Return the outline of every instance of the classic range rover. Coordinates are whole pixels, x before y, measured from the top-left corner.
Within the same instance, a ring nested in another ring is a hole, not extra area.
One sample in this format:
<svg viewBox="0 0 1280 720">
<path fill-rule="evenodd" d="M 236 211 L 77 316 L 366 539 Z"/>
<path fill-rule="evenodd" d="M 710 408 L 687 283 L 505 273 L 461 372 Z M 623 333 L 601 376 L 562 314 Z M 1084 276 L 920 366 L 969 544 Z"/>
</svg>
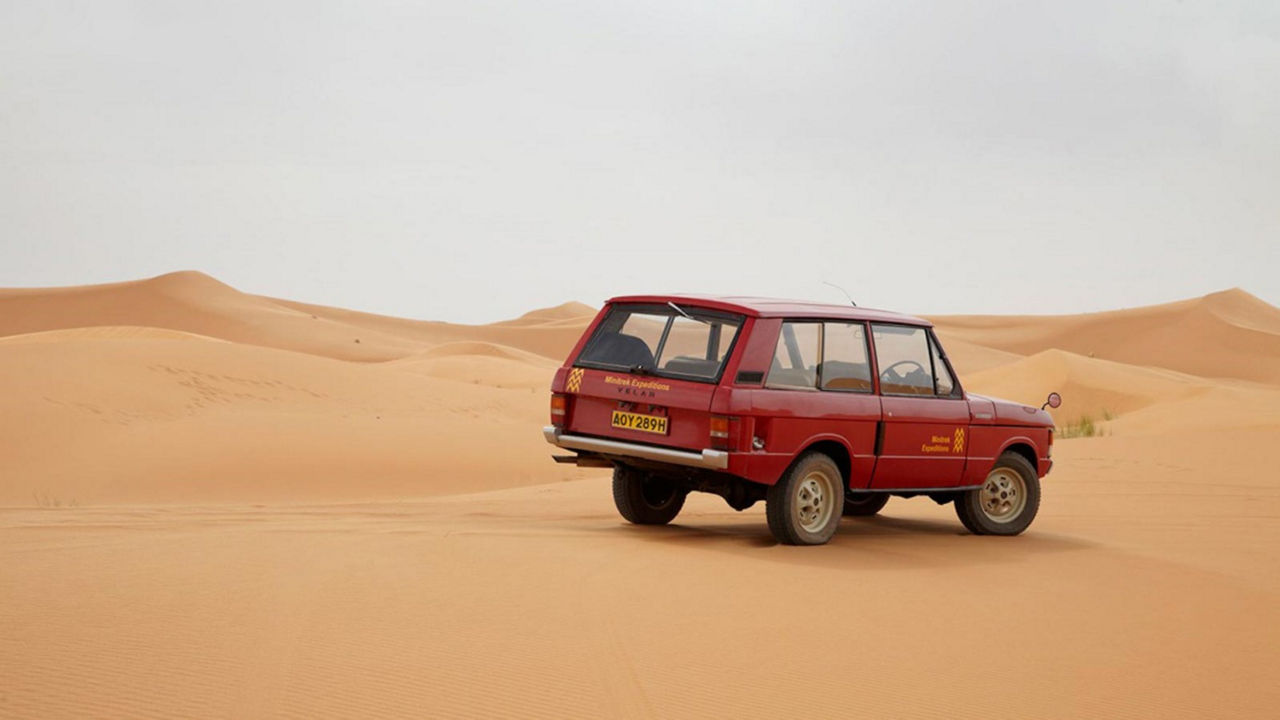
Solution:
<svg viewBox="0 0 1280 720">
<path fill-rule="evenodd" d="M 613 469 L 613 496 L 620 515 L 634 524 L 666 524 L 677 516 L 689 491 L 714 492 L 739 511 L 765 499 L 768 526 L 778 541 L 788 544 L 823 544 L 834 535 L 842 515 L 875 515 L 891 497 L 926 496 L 939 503 L 953 503 L 960 520 L 974 534 L 1019 535 L 1038 513 L 1040 480 L 1052 467 L 1053 420 L 1043 409 L 964 392 L 928 320 L 865 308 L 755 298 L 684 295 L 643 295 L 612 298 L 602 309 L 553 378 L 547 441 L 573 453 L 554 457 L 559 462 Z M 1059 406 L 1056 392 L 1045 405 Z"/>
</svg>

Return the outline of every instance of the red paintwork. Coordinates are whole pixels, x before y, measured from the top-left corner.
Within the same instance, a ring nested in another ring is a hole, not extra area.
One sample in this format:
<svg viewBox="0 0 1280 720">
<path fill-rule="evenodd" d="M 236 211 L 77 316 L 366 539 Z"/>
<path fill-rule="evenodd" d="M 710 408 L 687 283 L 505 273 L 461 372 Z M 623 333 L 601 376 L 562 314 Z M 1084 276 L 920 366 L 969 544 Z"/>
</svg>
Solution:
<svg viewBox="0 0 1280 720">
<path fill-rule="evenodd" d="M 747 316 L 718 385 L 582 367 L 579 390 L 570 394 L 568 414 L 562 425 L 567 432 L 697 451 L 710 447 L 709 418 L 712 413 L 731 416 L 728 473 L 763 485 L 774 485 L 794 459 L 817 443 L 834 443 L 847 454 L 850 488 L 911 491 L 979 486 L 1001 454 L 1011 449 L 1032 458 L 1041 478 L 1050 471 L 1049 445 L 1053 422 L 1047 413 L 1037 408 L 963 392 L 956 398 L 880 395 L 879 368 L 871 341 L 872 393 L 765 388 L 761 383 L 737 384 L 739 372 L 768 373 L 783 318 L 826 318 L 846 321 L 887 322 L 931 329 L 931 323 L 920 318 L 867 308 L 754 298 L 683 295 L 638 295 L 613 298 L 601 311 L 553 378 L 552 392 L 563 393 L 574 361 L 613 303 L 667 303 L 725 311 Z M 610 427 L 610 413 L 616 409 L 669 416 L 670 433 L 666 436 Z M 877 425 L 883 423 L 883 439 L 878 456 L 876 450 Z M 752 448 L 753 437 L 764 441 L 764 449 Z"/>
</svg>

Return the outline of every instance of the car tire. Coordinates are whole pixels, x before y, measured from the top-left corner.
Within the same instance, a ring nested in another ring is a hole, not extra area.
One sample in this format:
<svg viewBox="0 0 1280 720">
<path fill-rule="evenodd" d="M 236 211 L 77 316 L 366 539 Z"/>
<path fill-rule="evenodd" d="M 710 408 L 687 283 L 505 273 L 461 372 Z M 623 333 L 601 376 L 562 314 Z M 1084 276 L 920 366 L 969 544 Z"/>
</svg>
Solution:
<svg viewBox="0 0 1280 720">
<path fill-rule="evenodd" d="M 841 516 L 845 482 L 839 468 L 828 456 L 815 452 L 804 456 L 794 463 L 777 483 L 768 489 L 766 501 L 766 514 L 771 533 L 781 543 L 791 545 L 818 545 L 827 543 L 835 533 Z"/>
<path fill-rule="evenodd" d="M 973 534 L 1011 536 L 1021 534 L 1031 523 L 1037 514 L 1040 501 L 1040 482 L 1035 468 L 1027 459 L 1016 453 L 1005 453 L 999 457 L 981 487 L 963 492 L 955 500 L 956 513 L 963 525 Z"/>
<path fill-rule="evenodd" d="M 663 525 L 672 521 L 681 511 L 688 492 L 670 480 L 623 465 L 618 465 L 614 467 L 612 488 L 615 504 L 621 516 L 631 523 L 641 525 Z"/>
<path fill-rule="evenodd" d="M 876 515 L 887 503 L 890 497 L 888 493 L 852 492 L 846 492 L 843 510 L 843 516 L 850 517 L 864 517 Z"/>
</svg>

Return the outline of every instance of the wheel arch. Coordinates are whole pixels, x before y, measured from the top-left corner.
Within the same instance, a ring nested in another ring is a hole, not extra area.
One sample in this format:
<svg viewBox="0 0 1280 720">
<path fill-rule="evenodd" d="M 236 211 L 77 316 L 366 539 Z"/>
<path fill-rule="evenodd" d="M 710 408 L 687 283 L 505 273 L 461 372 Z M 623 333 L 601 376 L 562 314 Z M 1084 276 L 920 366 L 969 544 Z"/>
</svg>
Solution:
<svg viewBox="0 0 1280 720">
<path fill-rule="evenodd" d="M 1039 463 L 1034 443 L 1030 438 L 1022 437 L 1016 437 L 1007 441 L 997 454 L 997 458 L 1006 453 L 1014 453 L 1019 455 L 1029 462 L 1038 475 L 1039 473 Z"/>
<path fill-rule="evenodd" d="M 852 470 L 852 454 L 851 450 L 844 440 L 835 435 L 827 435 L 809 439 L 787 469 L 801 458 L 811 452 L 820 452 L 831 458 L 841 473 L 846 490 L 850 487 Z"/>
</svg>

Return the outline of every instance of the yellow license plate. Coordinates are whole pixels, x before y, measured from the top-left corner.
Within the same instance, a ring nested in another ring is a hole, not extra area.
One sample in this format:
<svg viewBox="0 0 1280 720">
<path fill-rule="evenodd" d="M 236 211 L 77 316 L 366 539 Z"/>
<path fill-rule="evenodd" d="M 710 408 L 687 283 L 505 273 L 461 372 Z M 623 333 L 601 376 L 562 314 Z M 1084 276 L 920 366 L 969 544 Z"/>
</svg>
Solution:
<svg viewBox="0 0 1280 720">
<path fill-rule="evenodd" d="M 618 411 L 612 411 L 611 425 L 616 428 L 620 428 L 660 434 L 668 434 L 668 418 L 666 417 Z"/>
</svg>

